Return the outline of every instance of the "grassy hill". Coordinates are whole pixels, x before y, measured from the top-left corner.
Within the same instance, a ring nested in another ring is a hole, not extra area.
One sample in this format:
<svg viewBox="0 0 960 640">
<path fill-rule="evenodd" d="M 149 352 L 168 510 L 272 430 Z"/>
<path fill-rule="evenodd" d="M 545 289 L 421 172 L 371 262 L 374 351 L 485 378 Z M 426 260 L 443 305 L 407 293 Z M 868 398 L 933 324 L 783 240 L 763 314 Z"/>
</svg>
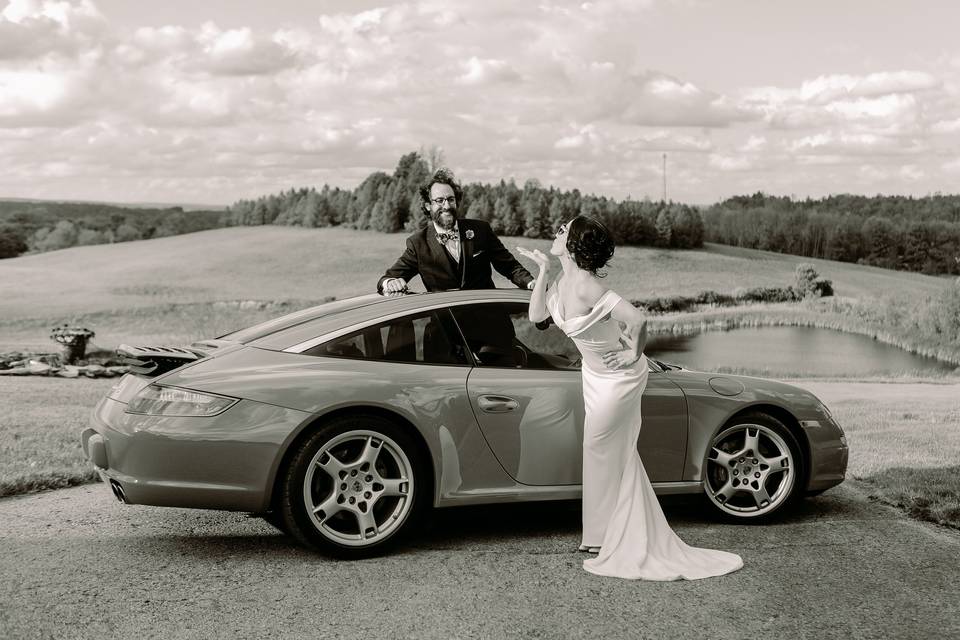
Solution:
<svg viewBox="0 0 960 640">
<path fill-rule="evenodd" d="M 373 291 L 378 277 L 403 251 L 405 234 L 388 234 L 339 228 L 311 229 L 277 226 L 227 228 L 134 242 L 78 247 L 0 261 L 0 349 L 52 347 L 46 330 L 65 321 L 83 322 L 97 331 L 96 343 L 111 348 L 124 341 L 145 339 L 181 341 L 218 334 L 329 296 L 343 298 Z M 705 290 L 729 292 L 738 287 L 790 285 L 797 263 L 812 262 L 823 276 L 832 280 L 837 296 L 856 299 L 878 297 L 893 291 L 925 295 L 947 286 L 947 280 L 930 276 L 709 244 L 704 250 L 673 251 L 636 247 L 619 247 L 609 270 L 608 284 L 629 299 L 692 294 Z M 504 237 L 504 244 L 511 250 L 518 245 L 547 251 L 549 240 Z M 240 305 L 237 301 L 265 301 L 267 305 Z M 498 286 L 513 286 L 498 276 Z M 417 278 L 411 288 L 423 290 Z"/>
</svg>

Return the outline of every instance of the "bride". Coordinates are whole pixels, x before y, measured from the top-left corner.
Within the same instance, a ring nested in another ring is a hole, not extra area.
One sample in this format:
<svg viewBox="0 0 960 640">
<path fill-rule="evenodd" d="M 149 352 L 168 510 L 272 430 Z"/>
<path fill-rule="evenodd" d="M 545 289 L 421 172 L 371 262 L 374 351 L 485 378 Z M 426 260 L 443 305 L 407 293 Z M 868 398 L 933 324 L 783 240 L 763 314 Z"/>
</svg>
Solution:
<svg viewBox="0 0 960 640">
<path fill-rule="evenodd" d="M 648 580 L 698 579 L 730 573 L 742 567 L 742 558 L 732 553 L 687 546 L 669 527 L 636 449 L 641 423 L 641 400 L 649 372 L 643 349 L 646 339 L 646 322 L 638 309 L 601 283 L 602 269 L 614 254 L 614 243 L 605 225 L 590 217 L 579 216 L 558 228 L 550 253 L 559 258 L 563 272 L 548 292 L 546 283 L 550 260 L 542 251 L 517 248 L 520 254 L 534 261 L 539 268 L 529 307 L 529 320 L 540 323 L 549 316 L 574 341 L 582 356 L 582 373 L 585 420 L 583 432 L 583 529 L 580 550 L 599 554 L 583 562 L 584 570 L 599 575 Z"/>
</svg>

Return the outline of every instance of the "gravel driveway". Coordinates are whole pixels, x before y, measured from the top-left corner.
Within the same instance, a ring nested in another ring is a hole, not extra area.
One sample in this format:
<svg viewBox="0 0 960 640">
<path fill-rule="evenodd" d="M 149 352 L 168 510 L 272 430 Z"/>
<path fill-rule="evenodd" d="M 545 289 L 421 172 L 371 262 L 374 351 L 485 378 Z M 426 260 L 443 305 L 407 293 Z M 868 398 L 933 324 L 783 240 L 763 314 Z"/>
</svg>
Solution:
<svg viewBox="0 0 960 640">
<path fill-rule="evenodd" d="M 745 569 L 729 576 L 694 582 L 660 583 L 632 582 L 594 576 L 579 569 L 583 556 L 573 551 L 579 541 L 579 506 L 575 503 L 468 508 L 436 512 L 428 533 L 389 557 L 349 563 L 330 560 L 304 550 L 260 520 L 242 514 L 120 505 L 101 484 L 0 501 L 0 638 L 370 638 L 653 638 L 756 637 L 881 638 L 960 637 L 960 537 L 954 532 L 909 520 L 894 510 L 868 501 L 861 487 L 851 481 L 803 504 L 787 519 L 768 526 L 725 525 L 708 518 L 704 503 L 692 498 L 663 499 L 668 520 L 688 543 L 733 551 L 744 556 Z"/>
</svg>

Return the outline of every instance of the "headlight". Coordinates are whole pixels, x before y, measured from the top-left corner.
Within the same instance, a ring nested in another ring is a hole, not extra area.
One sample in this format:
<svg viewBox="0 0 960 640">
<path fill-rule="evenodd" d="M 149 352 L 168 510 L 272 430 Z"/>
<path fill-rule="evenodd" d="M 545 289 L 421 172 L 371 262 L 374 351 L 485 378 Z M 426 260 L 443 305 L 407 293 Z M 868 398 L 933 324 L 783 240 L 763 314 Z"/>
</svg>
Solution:
<svg viewBox="0 0 960 640">
<path fill-rule="evenodd" d="M 192 417 L 206 417 L 218 415 L 240 401 L 235 398 L 171 387 L 167 387 L 151 384 L 138 393 L 131 401 L 126 409 L 126 413 L 161 416 Z"/>
</svg>

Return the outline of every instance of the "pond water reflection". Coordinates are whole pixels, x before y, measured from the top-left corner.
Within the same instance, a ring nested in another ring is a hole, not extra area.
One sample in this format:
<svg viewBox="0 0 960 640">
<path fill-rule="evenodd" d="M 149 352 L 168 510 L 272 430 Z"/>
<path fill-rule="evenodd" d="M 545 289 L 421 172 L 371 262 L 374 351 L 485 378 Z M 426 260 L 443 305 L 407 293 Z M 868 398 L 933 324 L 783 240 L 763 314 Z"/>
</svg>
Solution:
<svg viewBox="0 0 960 640">
<path fill-rule="evenodd" d="M 955 370 L 955 365 L 925 356 L 916 355 L 866 336 L 810 327 L 762 327 L 737 329 L 729 331 L 711 331 L 691 336 L 650 336 L 645 352 L 648 356 L 694 369 L 710 371 L 725 368 L 736 370 L 744 369 L 775 374 L 846 375 L 886 374 L 904 372 L 939 372 Z"/>
</svg>

